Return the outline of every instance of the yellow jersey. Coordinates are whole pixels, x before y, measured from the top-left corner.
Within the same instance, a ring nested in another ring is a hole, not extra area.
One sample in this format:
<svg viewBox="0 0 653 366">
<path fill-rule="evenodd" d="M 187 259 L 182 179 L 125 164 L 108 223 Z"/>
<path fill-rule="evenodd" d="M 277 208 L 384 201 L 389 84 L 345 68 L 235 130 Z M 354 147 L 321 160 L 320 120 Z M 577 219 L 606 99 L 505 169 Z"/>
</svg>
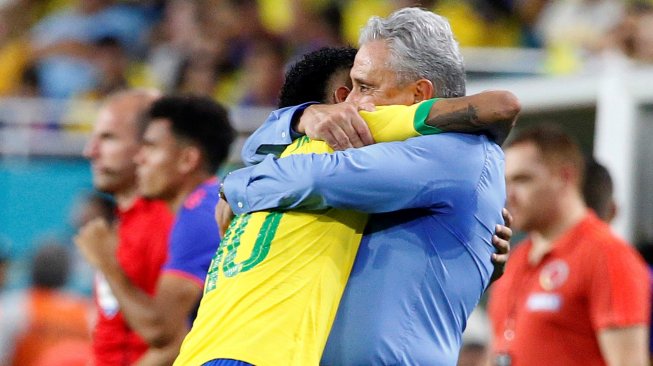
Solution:
<svg viewBox="0 0 653 366">
<path fill-rule="evenodd" d="M 333 321 L 359 246 L 368 215 L 363 213 L 332 208 L 321 211 L 263 211 L 236 216 L 231 223 L 209 268 L 202 300 L 193 326 L 183 343 L 175 365 L 200 365 L 213 359 L 234 359 L 260 366 L 296 365 L 301 366 L 318 365 Z M 373 112 L 360 111 L 376 142 L 397 141 L 424 134 L 439 133 L 438 129 L 425 124 L 434 99 L 411 106 L 391 106 L 379 107 Z M 302 137 L 286 148 L 283 155 L 333 152 L 326 143 Z"/>
</svg>

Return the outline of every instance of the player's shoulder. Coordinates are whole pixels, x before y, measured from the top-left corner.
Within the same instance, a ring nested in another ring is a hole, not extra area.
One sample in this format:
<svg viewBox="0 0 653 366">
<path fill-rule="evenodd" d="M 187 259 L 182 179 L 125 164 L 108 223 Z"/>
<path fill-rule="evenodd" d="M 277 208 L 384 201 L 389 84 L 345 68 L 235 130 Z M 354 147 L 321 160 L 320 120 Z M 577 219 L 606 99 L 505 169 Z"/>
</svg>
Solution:
<svg viewBox="0 0 653 366">
<path fill-rule="evenodd" d="M 641 257 L 635 248 L 624 239 L 617 235 L 608 224 L 597 218 L 594 214 L 590 213 L 583 229 L 584 256 L 587 258 L 592 257 L 603 257 L 605 261 L 610 260 L 610 262 L 620 263 L 627 266 L 633 265 L 635 263 L 640 264 Z"/>
<path fill-rule="evenodd" d="M 147 222 L 151 220 L 158 222 L 159 220 L 164 221 L 171 221 L 174 215 L 169 206 L 163 200 L 155 200 L 138 197 L 132 208 L 128 211 L 127 215 L 140 222 Z"/>
<path fill-rule="evenodd" d="M 217 203 L 219 199 L 218 192 L 219 188 L 217 178 L 213 178 L 205 182 L 188 195 L 184 201 L 182 206 L 184 211 L 194 211 L 201 207 L 210 206 L 213 208 Z"/>
<path fill-rule="evenodd" d="M 603 248 L 607 249 L 612 248 L 622 248 L 623 246 L 630 247 L 630 245 L 623 239 L 618 236 L 611 228 L 608 224 L 600 220 L 595 214 L 588 212 L 587 216 L 582 224 L 580 233 L 587 244 L 591 245 L 595 248 Z"/>
</svg>

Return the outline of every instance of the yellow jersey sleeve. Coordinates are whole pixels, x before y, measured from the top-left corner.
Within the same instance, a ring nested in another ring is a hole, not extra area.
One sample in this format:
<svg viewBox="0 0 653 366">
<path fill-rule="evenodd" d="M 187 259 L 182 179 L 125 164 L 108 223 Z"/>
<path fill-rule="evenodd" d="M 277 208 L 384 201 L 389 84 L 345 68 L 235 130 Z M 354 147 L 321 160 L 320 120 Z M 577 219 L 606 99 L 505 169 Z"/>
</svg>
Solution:
<svg viewBox="0 0 653 366">
<path fill-rule="evenodd" d="M 409 106 L 402 105 L 382 106 L 378 106 L 375 111 L 370 112 L 361 110 L 360 114 L 367 123 L 374 138 L 375 142 L 403 141 L 409 138 L 424 135 L 442 133 L 440 129 L 430 126 L 426 123 L 431 108 L 438 99 L 431 99 Z M 310 140 L 306 135 L 296 140 L 284 150 L 280 157 L 296 154 L 317 153 L 330 153 L 334 151 L 323 141 Z"/>
<path fill-rule="evenodd" d="M 378 106 L 375 111 L 370 112 L 361 110 L 360 114 L 367 123 L 376 142 L 402 141 L 411 137 L 441 133 L 440 129 L 430 126 L 426 123 L 431 107 L 438 99 L 431 99 L 409 106 L 402 105 L 382 106 Z"/>
</svg>

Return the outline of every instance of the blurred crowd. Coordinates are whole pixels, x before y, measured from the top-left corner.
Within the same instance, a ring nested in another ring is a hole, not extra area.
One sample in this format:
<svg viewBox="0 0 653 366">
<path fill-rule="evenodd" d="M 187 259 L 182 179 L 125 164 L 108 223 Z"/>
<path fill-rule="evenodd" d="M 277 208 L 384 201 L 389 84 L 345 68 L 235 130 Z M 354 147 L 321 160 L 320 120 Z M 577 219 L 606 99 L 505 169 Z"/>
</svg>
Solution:
<svg viewBox="0 0 653 366">
<path fill-rule="evenodd" d="M 10 96 L 97 100 L 123 87 L 153 86 L 165 92 L 187 92 L 210 96 L 229 106 L 275 106 L 285 66 L 306 52 L 325 46 L 356 44 L 359 29 L 371 15 L 386 15 L 397 8 L 414 5 L 430 9 L 448 18 L 462 47 L 527 47 L 548 50 L 546 72 L 557 73 L 577 71 L 581 59 L 608 49 L 618 50 L 636 61 L 653 62 L 653 2 L 649 0 L 369 0 L 354 1 L 338 0 L 153 0 L 146 1 L 108 0 L 1 0 L 0 5 L 0 97 Z"/>
</svg>

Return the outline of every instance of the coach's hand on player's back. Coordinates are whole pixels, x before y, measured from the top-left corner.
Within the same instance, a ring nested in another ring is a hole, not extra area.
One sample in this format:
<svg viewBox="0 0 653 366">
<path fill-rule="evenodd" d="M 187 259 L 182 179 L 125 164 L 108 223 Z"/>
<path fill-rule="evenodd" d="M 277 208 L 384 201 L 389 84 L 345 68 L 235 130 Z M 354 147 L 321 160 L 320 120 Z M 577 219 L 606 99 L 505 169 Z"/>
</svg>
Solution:
<svg viewBox="0 0 653 366">
<path fill-rule="evenodd" d="M 348 148 L 365 146 L 374 143 L 371 133 L 367 125 L 358 112 L 361 110 L 374 110 L 374 105 L 356 105 L 350 102 L 344 102 L 331 105 L 321 104 L 312 105 L 307 108 L 299 119 L 295 129 L 297 132 L 305 134 L 312 139 L 325 141 L 329 146 L 335 150 L 344 150 Z"/>
<path fill-rule="evenodd" d="M 491 283 L 499 279 L 505 273 L 505 266 L 509 257 L 510 251 L 510 243 L 513 233 L 511 228 L 513 220 L 511 213 L 505 208 L 503 208 L 502 213 L 505 225 L 498 225 L 495 229 L 495 234 L 492 239 L 492 243 L 496 249 L 496 253 L 493 253 L 491 259 L 494 266 L 494 270 L 491 279 Z"/>
</svg>

